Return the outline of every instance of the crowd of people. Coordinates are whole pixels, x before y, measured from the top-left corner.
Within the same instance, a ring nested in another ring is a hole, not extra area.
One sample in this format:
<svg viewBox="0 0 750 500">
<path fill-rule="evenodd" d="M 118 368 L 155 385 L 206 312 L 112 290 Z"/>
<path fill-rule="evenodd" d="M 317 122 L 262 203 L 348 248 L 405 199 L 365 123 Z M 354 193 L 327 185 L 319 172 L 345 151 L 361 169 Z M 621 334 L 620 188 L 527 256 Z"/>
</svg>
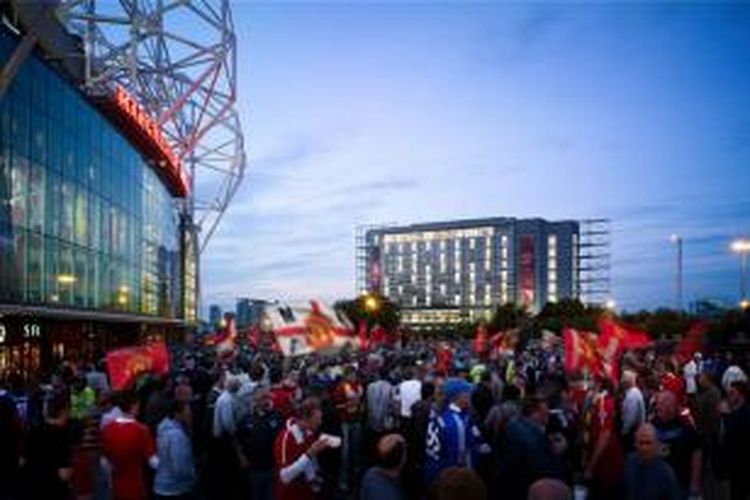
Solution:
<svg viewBox="0 0 750 500">
<path fill-rule="evenodd" d="M 563 372 L 560 348 L 531 344 L 516 352 L 475 353 L 467 342 L 420 341 L 403 346 L 286 358 L 276 353 L 243 351 L 230 359 L 219 359 L 204 347 L 182 346 L 171 351 L 171 372 L 165 376 L 142 375 L 128 390 L 112 392 L 103 365 L 62 363 L 44 384 L 31 385 L 12 375 L 0 381 L 0 500 L 43 499 L 200 499 L 303 500 L 320 498 L 373 500 L 438 499 L 612 499 L 645 500 L 701 498 L 738 500 L 750 498 L 750 475 L 746 471 L 746 454 L 750 448 L 750 407 L 748 403 L 747 358 L 732 352 L 696 353 L 688 361 L 653 351 L 628 352 L 622 357 L 616 377 Z"/>
</svg>

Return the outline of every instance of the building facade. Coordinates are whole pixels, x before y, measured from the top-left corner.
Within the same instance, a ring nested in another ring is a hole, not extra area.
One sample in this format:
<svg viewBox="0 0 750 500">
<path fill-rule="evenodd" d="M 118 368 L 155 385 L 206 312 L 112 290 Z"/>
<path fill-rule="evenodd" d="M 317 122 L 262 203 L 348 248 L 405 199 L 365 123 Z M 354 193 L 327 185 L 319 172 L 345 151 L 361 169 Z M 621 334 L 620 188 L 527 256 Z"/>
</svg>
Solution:
<svg viewBox="0 0 750 500">
<path fill-rule="evenodd" d="M 26 56 L 0 100 L 0 371 L 17 370 L 27 373 L 52 366 L 55 359 L 93 359 L 112 346 L 136 342 L 149 335 L 162 336 L 179 331 L 195 319 L 195 272 L 197 255 L 185 228 L 193 224 L 183 201 L 188 185 L 178 163 L 170 163 L 159 132 L 145 128 L 151 124 L 136 104 L 121 101 L 129 99 L 122 89 L 112 87 L 113 95 L 93 97 L 81 92 L 76 76 L 47 61 L 41 46 Z M 5 24 L 0 27 L 0 61 L 8 61 L 19 46 L 23 33 Z"/>
<path fill-rule="evenodd" d="M 532 311 L 539 311 L 546 302 L 579 296 L 579 224 L 575 221 L 551 222 L 539 219 L 488 218 L 476 220 L 430 223 L 369 229 L 364 236 L 365 274 L 362 292 L 377 292 L 401 305 L 403 322 L 414 327 L 435 325 L 486 318 L 500 305 L 508 303 L 520 304 Z"/>
<path fill-rule="evenodd" d="M 237 328 L 244 328 L 257 326 L 266 307 L 272 303 L 263 299 L 241 298 L 236 301 L 236 308 Z"/>
<path fill-rule="evenodd" d="M 209 323 L 213 328 L 220 323 L 223 317 L 223 312 L 221 307 L 217 304 L 213 304 L 209 306 Z"/>
</svg>

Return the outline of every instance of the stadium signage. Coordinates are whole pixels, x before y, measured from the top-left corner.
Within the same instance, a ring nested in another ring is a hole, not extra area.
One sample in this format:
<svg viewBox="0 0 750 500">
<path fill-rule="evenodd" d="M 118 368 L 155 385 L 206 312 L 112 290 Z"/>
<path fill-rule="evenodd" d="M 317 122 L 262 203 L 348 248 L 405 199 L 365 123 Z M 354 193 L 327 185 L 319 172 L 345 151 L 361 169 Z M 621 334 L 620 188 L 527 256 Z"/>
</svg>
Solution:
<svg viewBox="0 0 750 500">
<path fill-rule="evenodd" d="M 180 159 L 166 141 L 159 125 L 122 86 L 116 85 L 112 100 L 119 114 L 124 120 L 131 135 L 139 144 L 147 155 L 155 158 L 162 170 L 160 173 L 164 174 L 176 195 L 182 197 L 186 196 L 188 192 L 188 180 L 182 168 Z"/>
</svg>

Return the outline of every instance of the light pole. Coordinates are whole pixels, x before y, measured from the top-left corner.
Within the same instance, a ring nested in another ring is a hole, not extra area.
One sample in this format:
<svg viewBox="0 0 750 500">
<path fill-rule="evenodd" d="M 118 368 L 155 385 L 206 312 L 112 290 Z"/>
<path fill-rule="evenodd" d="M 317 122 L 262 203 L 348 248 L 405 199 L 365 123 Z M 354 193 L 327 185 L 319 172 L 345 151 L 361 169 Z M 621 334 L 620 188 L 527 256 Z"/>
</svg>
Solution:
<svg viewBox="0 0 750 500">
<path fill-rule="evenodd" d="M 733 241 L 731 245 L 732 252 L 739 254 L 740 260 L 739 276 L 740 294 L 740 306 L 744 308 L 748 307 L 748 302 L 746 296 L 745 276 L 746 262 L 746 257 L 750 250 L 750 239 L 740 238 Z"/>
<path fill-rule="evenodd" d="M 676 234 L 672 234 L 670 237 L 670 241 L 675 244 L 677 248 L 676 261 L 676 270 L 675 297 L 676 307 L 678 311 L 682 311 L 683 279 L 683 242 L 682 237 Z"/>
</svg>

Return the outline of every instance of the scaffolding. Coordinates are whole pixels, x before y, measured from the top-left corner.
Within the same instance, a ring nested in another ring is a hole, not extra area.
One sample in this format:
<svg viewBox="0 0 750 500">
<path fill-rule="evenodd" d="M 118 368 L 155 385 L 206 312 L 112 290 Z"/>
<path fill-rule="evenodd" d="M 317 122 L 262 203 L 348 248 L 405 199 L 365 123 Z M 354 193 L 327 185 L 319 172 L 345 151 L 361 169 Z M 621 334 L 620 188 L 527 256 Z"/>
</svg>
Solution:
<svg viewBox="0 0 750 500">
<path fill-rule="evenodd" d="M 198 255 L 202 254 L 243 179 L 246 162 L 243 134 L 236 106 L 236 38 L 229 0 L 44 0 L 55 8 L 55 15 L 71 33 L 78 37 L 83 47 L 83 91 L 94 98 L 109 95 L 116 84 L 122 86 L 157 123 L 167 142 L 187 170 L 191 191 L 182 208 L 194 223 L 189 229 L 194 232 Z"/>
<path fill-rule="evenodd" d="M 607 219 L 585 219 L 578 222 L 580 229 L 577 250 L 578 296 L 583 303 L 595 305 L 605 305 L 607 301 L 611 299 L 611 221 Z"/>
</svg>

